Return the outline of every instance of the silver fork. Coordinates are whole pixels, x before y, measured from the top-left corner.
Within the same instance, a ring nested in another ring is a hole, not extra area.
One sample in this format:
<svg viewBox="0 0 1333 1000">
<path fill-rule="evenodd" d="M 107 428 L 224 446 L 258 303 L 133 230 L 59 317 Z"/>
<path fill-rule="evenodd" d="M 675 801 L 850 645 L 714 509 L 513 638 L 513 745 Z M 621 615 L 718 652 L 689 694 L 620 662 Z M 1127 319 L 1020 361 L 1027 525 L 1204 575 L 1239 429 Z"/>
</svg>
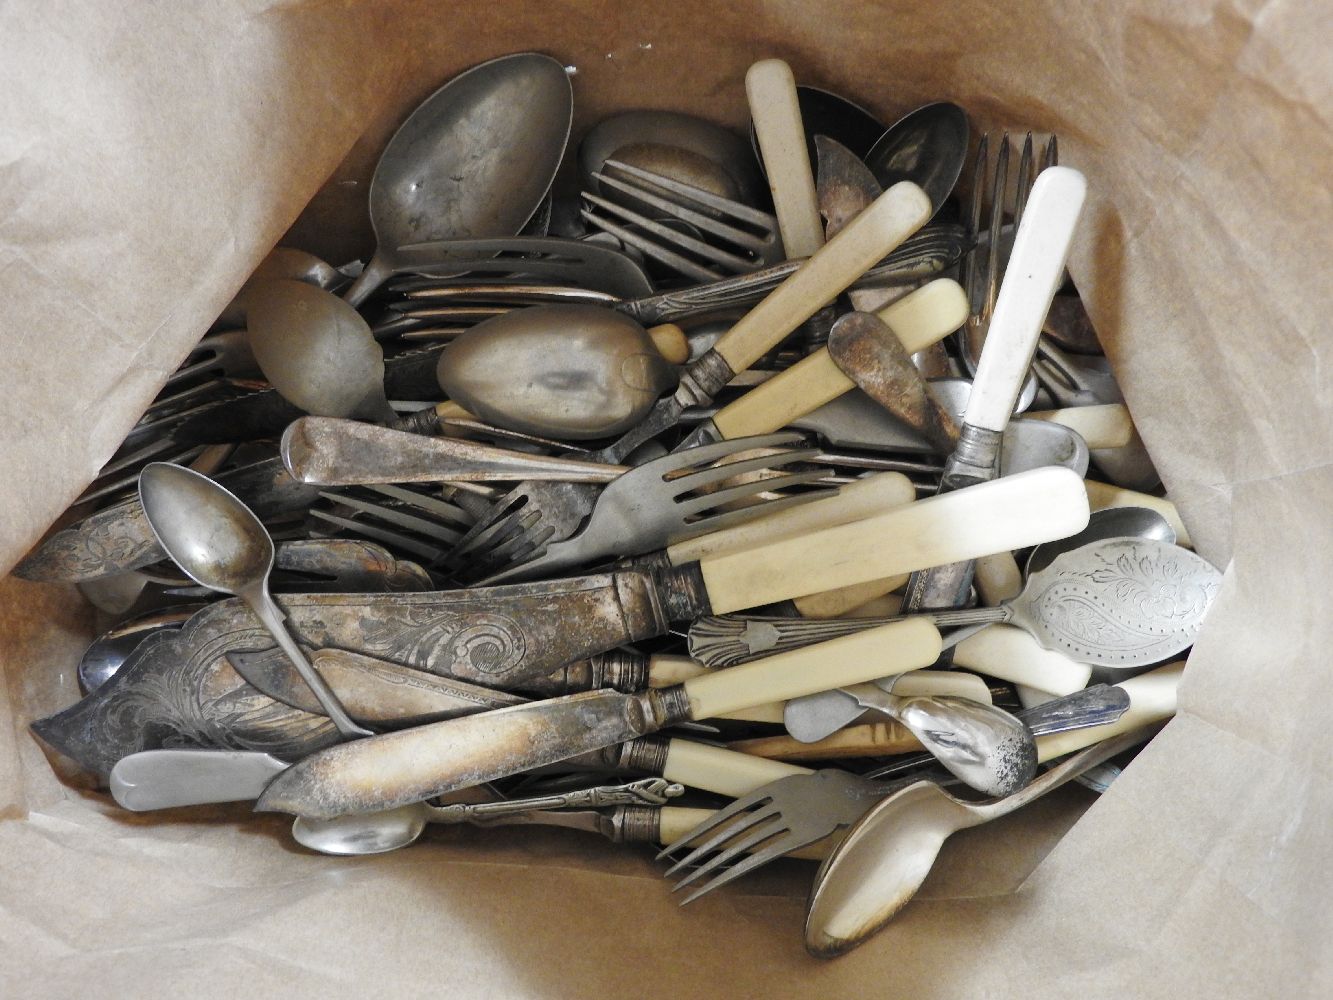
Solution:
<svg viewBox="0 0 1333 1000">
<path fill-rule="evenodd" d="M 693 868 L 675 885 L 674 892 L 695 884 L 695 888 L 682 901 L 682 906 L 778 858 L 811 845 L 857 822 L 879 799 L 899 787 L 898 783 L 878 783 L 840 769 L 828 769 L 778 779 L 732 802 L 658 854 L 659 859 L 672 858 L 674 862 L 664 875 L 669 878 L 680 871 Z M 704 876 L 714 876 L 699 885 Z"/>
<path fill-rule="evenodd" d="M 421 491 L 390 485 L 374 485 L 351 490 L 323 490 L 319 495 L 329 506 L 312 506 L 309 512 L 311 518 L 339 534 L 349 534 L 387 545 L 396 550 L 425 560 L 429 566 L 441 564 L 472 524 L 472 518 L 462 507 Z M 376 499 L 368 499 L 366 494 L 373 494 Z"/>
<path fill-rule="evenodd" d="M 969 373 L 974 373 L 991 319 L 1012 236 L 1021 220 L 1036 172 L 1058 163 L 1058 144 L 1054 134 L 1049 138 L 1034 172 L 1033 133 L 1027 132 L 1019 157 L 1013 203 L 1008 206 L 1008 176 L 1011 153 L 1010 135 L 1005 131 L 1000 141 L 992 174 L 989 159 L 990 134 L 982 135 L 974 169 L 968 231 L 973 240 L 973 247 L 965 260 L 962 283 L 969 297 L 971 313 L 960 335 L 961 358 Z M 982 235 L 983 203 L 989 187 L 990 213 L 983 240 Z M 1006 207 L 1011 220 L 1006 224 Z"/>
<path fill-rule="evenodd" d="M 815 451 L 793 451 L 725 463 L 726 458 L 751 449 L 789 446 L 801 440 L 798 434 L 786 433 L 753 438 L 742 438 L 666 455 L 629 470 L 604 488 L 561 482 L 524 484 L 496 504 L 497 515 L 480 532 L 467 538 L 455 549 L 450 563 L 470 577 L 496 573 L 504 581 L 571 565 L 602 555 L 632 554 L 621 548 L 643 552 L 673 540 L 711 531 L 784 506 L 823 494 L 815 492 L 765 501 L 762 506 L 704 516 L 707 510 L 783 486 L 811 482 L 825 475 L 824 471 L 795 474 L 708 491 L 738 475 L 760 469 L 773 469 L 812 457 Z M 578 532 L 586 518 L 588 527 Z"/>
<path fill-rule="evenodd" d="M 627 471 L 603 489 L 584 528 L 571 538 L 549 542 L 537 557 L 511 564 L 533 549 L 521 538 L 508 540 L 490 552 L 488 562 L 507 558 L 511 565 L 481 581 L 485 585 L 513 582 L 614 556 L 628 556 L 665 548 L 668 544 L 713 531 L 829 494 L 829 490 L 765 496 L 790 487 L 814 483 L 828 475 L 824 469 L 763 476 L 784 466 L 814 458 L 818 449 L 782 451 L 722 462 L 737 453 L 794 444 L 801 437 L 790 433 L 732 440 L 672 454 Z M 759 501 L 739 509 L 724 510 L 727 505 L 750 500 Z M 539 521 L 528 530 L 541 530 Z"/>
<path fill-rule="evenodd" d="M 603 196 L 584 191 L 581 196 L 590 208 L 580 209 L 584 221 L 690 279 L 707 282 L 724 276 L 749 272 L 786 259 L 775 216 L 694 186 L 615 160 L 607 160 L 602 171 L 593 175 L 604 192 L 614 192 L 651 207 L 701 233 L 702 239 L 674 228 Z"/>
</svg>

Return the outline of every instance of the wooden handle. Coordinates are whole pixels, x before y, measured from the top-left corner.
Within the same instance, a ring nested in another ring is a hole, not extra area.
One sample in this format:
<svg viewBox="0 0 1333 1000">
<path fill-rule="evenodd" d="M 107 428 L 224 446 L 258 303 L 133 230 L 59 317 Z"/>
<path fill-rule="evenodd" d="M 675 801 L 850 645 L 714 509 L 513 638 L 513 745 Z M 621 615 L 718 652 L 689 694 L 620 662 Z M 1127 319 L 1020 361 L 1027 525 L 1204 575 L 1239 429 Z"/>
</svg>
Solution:
<svg viewBox="0 0 1333 1000">
<path fill-rule="evenodd" d="M 705 559 L 699 563 L 713 613 L 721 614 L 885 577 L 1067 537 L 1087 526 L 1088 500 L 1081 477 L 1063 467 L 1043 467 L 907 504 L 868 519 Z"/>
<path fill-rule="evenodd" d="M 980 631 L 957 644 L 954 651 L 954 663 L 965 668 L 1058 695 L 1070 694 L 1086 687 L 1091 675 L 1091 667 L 1077 662 L 1058 652 L 1043 649 L 1027 631 L 1012 625 L 994 624 Z"/>
<path fill-rule="evenodd" d="M 1190 537 L 1175 505 L 1169 500 L 1093 480 L 1085 480 L 1085 487 L 1091 511 L 1132 506 L 1146 507 L 1162 515 L 1177 533 L 1177 544 L 1192 549 Z"/>
<path fill-rule="evenodd" d="M 659 352 L 668 363 L 675 365 L 683 365 L 689 360 L 690 354 L 689 342 L 682 328 L 677 325 L 668 323 L 648 328 L 646 331 Z"/>
<path fill-rule="evenodd" d="M 876 263 L 919 229 L 931 215 L 930 201 L 920 187 L 909 182 L 899 182 L 879 197 L 823 248 L 817 252 L 716 342 L 714 349 L 736 373 L 746 369 Z"/>
<path fill-rule="evenodd" d="M 915 488 L 910 479 L 900 473 L 889 472 L 871 476 L 842 487 L 836 495 L 764 516 L 734 527 L 702 535 L 670 546 L 667 550 L 668 558 L 674 566 L 725 552 L 741 550 L 760 543 L 855 521 L 915 500 Z"/>
<path fill-rule="evenodd" d="M 941 640 L 936 626 L 919 618 L 890 624 L 777 655 L 689 680 L 682 685 L 690 703 L 692 718 L 702 719 L 773 701 L 784 700 L 924 667 L 936 661 L 941 650 Z"/>
<path fill-rule="evenodd" d="M 787 735 L 768 737 L 732 742 L 728 745 L 733 751 L 768 760 L 797 761 L 818 761 L 852 757 L 890 755 L 923 750 L 922 744 L 907 728 L 892 720 L 844 727 L 833 734 L 816 742 L 802 743 Z"/>
<path fill-rule="evenodd" d="M 961 327 L 969 316 L 969 305 L 966 293 L 958 282 L 946 277 L 932 281 L 877 311 L 876 315 L 896 334 L 910 355 L 926 349 Z"/>
<path fill-rule="evenodd" d="M 840 617 L 903 586 L 909 578 L 909 574 L 897 574 L 872 580 L 863 583 L 794 598 L 793 603 L 803 617 L 813 619 L 826 619 Z"/>
<path fill-rule="evenodd" d="M 787 258 L 809 257 L 824 244 L 824 232 L 794 78 L 790 67 L 780 59 L 766 59 L 752 65 L 746 75 L 746 91 L 750 112 L 768 181 Z"/>
<path fill-rule="evenodd" d="M 669 743 L 666 761 L 661 775 L 668 780 L 684 784 L 694 788 L 732 797 L 741 797 L 770 782 L 793 775 L 811 773 L 807 768 L 759 758 L 732 750 L 673 738 Z"/>
<path fill-rule="evenodd" d="M 1050 760 L 1173 716 L 1176 712 L 1178 687 L 1185 665 L 1184 661 L 1177 661 L 1119 683 L 1117 687 L 1123 688 L 1130 697 L 1130 708 L 1115 723 L 1037 737 L 1038 757 L 1040 761 Z"/>
<path fill-rule="evenodd" d="M 1055 293 L 1063 279 L 1068 254 L 1086 194 L 1086 182 L 1082 174 L 1068 167 L 1045 168 L 1037 177 L 1018 228 L 982 350 L 964 418 L 966 424 L 999 432 L 1005 430 L 1035 351 L 1038 336 Z"/>
<path fill-rule="evenodd" d="M 1058 423 L 1073 429 L 1083 437 L 1090 449 L 1116 448 L 1128 445 L 1134 435 L 1134 426 L 1127 407 L 1120 403 L 1105 404 L 1037 411 L 1029 411 L 1023 414 L 1023 419 L 1037 419 Z"/>
<path fill-rule="evenodd" d="M 1022 590 L 1023 582 L 1022 574 L 1011 552 L 1005 551 L 981 557 L 974 564 L 974 580 L 983 604 L 993 607 L 1010 598 L 1015 596 Z"/>
</svg>

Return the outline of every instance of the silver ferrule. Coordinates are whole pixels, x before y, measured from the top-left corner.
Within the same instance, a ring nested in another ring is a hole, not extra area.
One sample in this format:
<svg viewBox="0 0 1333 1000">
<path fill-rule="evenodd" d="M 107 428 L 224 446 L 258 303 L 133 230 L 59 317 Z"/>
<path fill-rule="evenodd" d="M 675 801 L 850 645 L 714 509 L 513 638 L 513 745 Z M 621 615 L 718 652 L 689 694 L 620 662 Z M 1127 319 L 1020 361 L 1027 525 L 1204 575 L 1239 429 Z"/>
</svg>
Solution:
<svg viewBox="0 0 1333 1000">
<path fill-rule="evenodd" d="M 592 688 L 608 687 L 620 691 L 632 693 L 647 687 L 649 670 L 647 658 L 640 654 L 623 650 L 613 650 L 590 658 Z"/>
<path fill-rule="evenodd" d="M 682 409 L 694 406 L 706 406 L 713 398 L 736 374 L 727 361 L 714 349 L 710 349 L 689 365 L 682 373 L 675 395 Z"/>
<path fill-rule="evenodd" d="M 989 481 L 996 478 L 1003 433 L 964 423 L 954 450 L 947 464 L 943 475 L 941 492 Z"/>
<path fill-rule="evenodd" d="M 642 772 L 653 775 L 661 775 L 665 768 L 669 746 L 669 739 L 650 736 L 633 739 L 621 745 L 621 751 L 616 763 L 619 769 Z"/>
<path fill-rule="evenodd" d="M 655 843 L 659 842 L 660 824 L 660 806 L 630 805 L 616 808 L 612 815 L 612 828 L 610 836 L 615 843 Z"/>
<path fill-rule="evenodd" d="M 643 695 L 652 725 L 651 729 L 661 729 L 682 722 L 691 720 L 690 706 L 684 685 L 674 685 L 669 687 L 650 690 Z"/>
</svg>

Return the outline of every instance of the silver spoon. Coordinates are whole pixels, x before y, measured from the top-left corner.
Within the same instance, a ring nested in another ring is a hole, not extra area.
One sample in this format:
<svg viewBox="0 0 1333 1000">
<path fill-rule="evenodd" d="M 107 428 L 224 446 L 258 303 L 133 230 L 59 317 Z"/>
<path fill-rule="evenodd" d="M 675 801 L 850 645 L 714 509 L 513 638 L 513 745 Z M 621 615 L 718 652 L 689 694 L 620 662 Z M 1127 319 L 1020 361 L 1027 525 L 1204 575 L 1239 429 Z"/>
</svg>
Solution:
<svg viewBox="0 0 1333 1000">
<path fill-rule="evenodd" d="M 929 781 L 919 781 L 880 801 L 855 824 L 818 870 L 807 907 L 805 941 L 807 950 L 817 957 L 833 957 L 849 951 L 883 928 L 912 898 L 929 873 L 945 840 L 953 833 L 1007 815 L 1147 737 L 1143 729 L 1111 739 L 1074 754 L 1011 796 L 984 804 L 961 801 Z"/>
<path fill-rule="evenodd" d="M 299 281 L 284 279 L 261 283 L 250 291 L 248 305 L 250 347 L 263 374 L 278 392 L 292 404 L 313 415 L 329 417 L 352 417 L 377 422 L 389 422 L 397 418 L 385 396 L 383 352 L 366 322 L 352 306 L 332 293 Z"/>
<path fill-rule="evenodd" d="M 265 527 L 241 500 L 206 476 L 185 468 L 165 463 L 153 463 L 145 467 L 139 479 L 139 497 L 148 523 L 163 549 L 189 577 L 207 588 L 240 597 L 255 613 L 313 691 L 321 706 L 344 738 L 372 735 L 350 719 L 338 700 L 306 658 L 286 628 L 284 616 L 268 592 L 268 578 L 274 562 L 274 545 Z"/>
<path fill-rule="evenodd" d="M 1176 532 L 1162 515 L 1149 509 L 1140 507 L 1107 508 L 1091 514 L 1087 528 L 1065 539 L 1044 543 L 1035 547 L 1029 555 L 1024 572 L 1025 577 L 1045 569 L 1060 555 L 1093 542 L 1114 538 L 1134 538 L 1151 539 L 1170 544 L 1176 544 Z"/>
<path fill-rule="evenodd" d="M 654 776 L 615 786 L 603 786 L 523 799 L 484 803 L 455 803 L 437 807 L 421 802 L 374 813 L 345 816 L 324 820 L 296 817 L 292 828 L 293 838 L 304 847 L 326 854 L 351 856 L 384 853 L 407 846 L 419 839 L 428 823 L 500 825 L 515 817 L 528 817 L 552 810 L 597 808 L 619 805 L 661 805 L 684 792 L 683 786 Z"/>
<path fill-rule="evenodd" d="M 920 185 L 930 198 L 934 212 L 938 212 L 955 187 L 964 165 L 967 153 L 969 129 L 966 113 L 958 105 L 948 102 L 938 102 L 923 106 L 905 116 L 889 128 L 864 158 L 866 163 L 884 190 L 900 181 L 909 180 Z"/>
<path fill-rule="evenodd" d="M 392 137 L 381 156 L 370 186 L 370 215 L 378 246 L 368 265 L 344 295 L 349 305 L 357 306 L 395 271 L 400 246 L 436 240 L 515 236 L 539 208 L 555 176 L 567 144 L 573 113 L 572 85 L 562 63 L 539 53 L 520 53 L 487 61 L 450 80 L 418 106 Z"/>
<path fill-rule="evenodd" d="M 116 674 L 129 656 L 145 639 L 159 631 L 180 628 L 189 617 L 205 605 L 199 604 L 173 606 L 152 612 L 116 626 L 103 634 L 88 646 L 78 665 L 77 674 L 81 688 L 86 695 L 98 689 Z"/>
<path fill-rule="evenodd" d="M 968 786 L 994 797 L 1012 794 L 1031 781 L 1037 770 L 1037 749 L 1032 735 L 1023 722 L 999 708 L 961 697 L 943 696 L 900 697 L 890 693 L 899 675 L 870 683 L 855 685 L 829 692 L 838 701 L 852 700 L 858 708 L 880 711 L 904 725 L 941 764 Z M 828 724 L 808 706 L 800 705 L 784 719 L 791 737 L 804 742 L 814 742 L 828 736 Z M 840 714 L 835 726 L 844 721 Z"/>
</svg>

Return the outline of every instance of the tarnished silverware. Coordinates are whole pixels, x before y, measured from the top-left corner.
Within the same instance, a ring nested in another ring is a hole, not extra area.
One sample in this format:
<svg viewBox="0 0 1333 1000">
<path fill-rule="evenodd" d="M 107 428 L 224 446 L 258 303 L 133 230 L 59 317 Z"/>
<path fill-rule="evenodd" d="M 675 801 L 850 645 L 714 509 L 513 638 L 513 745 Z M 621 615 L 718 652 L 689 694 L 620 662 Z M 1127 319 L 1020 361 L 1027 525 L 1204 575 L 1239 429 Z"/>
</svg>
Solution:
<svg viewBox="0 0 1333 1000">
<path fill-rule="evenodd" d="M 456 438 L 430 437 L 349 420 L 323 417 L 303 417 L 291 423 L 281 437 L 280 452 L 286 471 L 298 482 L 324 486 L 420 482 L 486 482 L 528 479 L 609 484 L 626 471 L 625 467 L 518 452 Z"/>
</svg>

